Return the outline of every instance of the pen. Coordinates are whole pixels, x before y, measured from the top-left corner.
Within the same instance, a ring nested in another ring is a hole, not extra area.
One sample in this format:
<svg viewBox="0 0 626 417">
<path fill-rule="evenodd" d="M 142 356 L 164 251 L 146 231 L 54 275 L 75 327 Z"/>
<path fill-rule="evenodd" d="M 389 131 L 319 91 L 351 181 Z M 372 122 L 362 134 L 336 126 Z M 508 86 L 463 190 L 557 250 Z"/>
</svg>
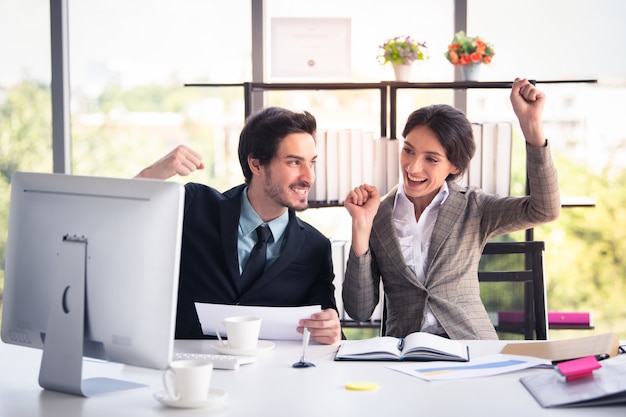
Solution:
<svg viewBox="0 0 626 417">
<path fill-rule="evenodd" d="M 403 350 L 404 340 L 402 337 L 398 342 L 398 346 L 397 347 L 399 351 L 402 351 Z"/>
</svg>

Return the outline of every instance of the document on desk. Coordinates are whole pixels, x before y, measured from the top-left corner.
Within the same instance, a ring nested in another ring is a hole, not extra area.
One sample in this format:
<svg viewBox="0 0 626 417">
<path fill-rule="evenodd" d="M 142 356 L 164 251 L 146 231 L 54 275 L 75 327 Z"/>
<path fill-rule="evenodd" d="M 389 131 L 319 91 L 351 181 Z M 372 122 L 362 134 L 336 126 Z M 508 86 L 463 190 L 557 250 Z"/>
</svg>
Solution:
<svg viewBox="0 0 626 417">
<path fill-rule="evenodd" d="M 500 354 L 494 355 L 486 356 L 472 359 L 468 362 L 451 364 L 443 361 L 415 363 L 389 366 L 390 369 L 429 381 L 449 380 L 491 376 L 534 367 L 551 367 L 551 361 L 539 358 L 523 356 Z"/>
<path fill-rule="evenodd" d="M 259 338 L 269 340 L 302 340 L 302 334 L 298 333 L 296 329 L 300 319 L 309 318 L 313 313 L 321 311 L 321 306 L 319 305 L 296 307 L 273 307 L 251 306 L 216 304 L 195 302 L 195 306 L 202 328 L 203 334 L 211 336 L 216 336 L 216 328 L 221 320 L 227 317 L 234 316 L 253 316 L 262 318 Z M 220 331 L 221 336 L 226 336 L 225 331 L 222 325 Z"/>
</svg>

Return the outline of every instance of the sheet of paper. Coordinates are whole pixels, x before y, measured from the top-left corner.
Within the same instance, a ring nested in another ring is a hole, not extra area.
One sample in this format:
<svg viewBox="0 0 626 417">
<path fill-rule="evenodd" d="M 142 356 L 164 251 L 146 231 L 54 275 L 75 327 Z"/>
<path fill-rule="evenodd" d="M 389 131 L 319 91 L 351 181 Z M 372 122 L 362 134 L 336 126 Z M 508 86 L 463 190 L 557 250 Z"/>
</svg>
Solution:
<svg viewBox="0 0 626 417">
<path fill-rule="evenodd" d="M 216 328 L 221 320 L 227 317 L 234 316 L 256 316 L 262 319 L 260 334 L 259 338 L 269 340 L 301 340 L 303 335 L 296 331 L 299 320 L 305 318 L 309 318 L 313 313 L 321 311 L 321 305 L 297 307 L 268 307 L 199 303 L 195 303 L 197 312 L 202 328 L 203 334 L 211 336 L 216 336 Z M 222 336 L 226 336 L 225 331 L 222 325 L 219 330 Z"/>
<path fill-rule="evenodd" d="M 393 370 L 430 381 L 459 379 L 490 376 L 524 369 L 534 367 L 551 367 L 551 361 L 539 358 L 514 355 L 496 354 L 493 355 L 472 359 L 468 362 L 463 363 L 438 361 L 432 362 L 408 363 L 387 367 Z"/>
</svg>

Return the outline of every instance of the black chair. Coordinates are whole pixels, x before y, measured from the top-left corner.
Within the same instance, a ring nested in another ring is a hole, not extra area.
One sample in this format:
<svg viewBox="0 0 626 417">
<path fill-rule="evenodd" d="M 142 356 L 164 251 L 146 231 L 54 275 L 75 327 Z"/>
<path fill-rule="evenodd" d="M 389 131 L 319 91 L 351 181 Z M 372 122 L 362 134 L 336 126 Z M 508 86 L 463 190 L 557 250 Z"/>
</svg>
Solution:
<svg viewBox="0 0 626 417">
<path fill-rule="evenodd" d="M 524 339 L 547 340 L 547 321 L 546 292 L 544 282 L 543 257 L 546 244 L 542 241 L 521 241 L 519 242 L 490 242 L 486 244 L 480 261 L 478 277 L 480 284 L 481 297 L 499 335 L 502 340 L 508 333 L 523 335 Z"/>
</svg>

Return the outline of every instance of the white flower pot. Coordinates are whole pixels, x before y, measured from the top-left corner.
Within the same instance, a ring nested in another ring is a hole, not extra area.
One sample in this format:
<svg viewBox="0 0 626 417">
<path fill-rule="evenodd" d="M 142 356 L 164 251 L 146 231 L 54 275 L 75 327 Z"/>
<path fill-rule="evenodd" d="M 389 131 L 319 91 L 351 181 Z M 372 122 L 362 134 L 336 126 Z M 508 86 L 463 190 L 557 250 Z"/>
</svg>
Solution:
<svg viewBox="0 0 626 417">
<path fill-rule="evenodd" d="M 480 70 L 481 64 L 471 64 L 467 65 L 461 66 L 462 79 L 465 81 L 478 81 Z"/>
<path fill-rule="evenodd" d="M 395 77 L 396 81 L 409 82 L 411 77 L 412 68 L 412 64 L 396 64 L 392 67 L 394 68 Z"/>
</svg>

